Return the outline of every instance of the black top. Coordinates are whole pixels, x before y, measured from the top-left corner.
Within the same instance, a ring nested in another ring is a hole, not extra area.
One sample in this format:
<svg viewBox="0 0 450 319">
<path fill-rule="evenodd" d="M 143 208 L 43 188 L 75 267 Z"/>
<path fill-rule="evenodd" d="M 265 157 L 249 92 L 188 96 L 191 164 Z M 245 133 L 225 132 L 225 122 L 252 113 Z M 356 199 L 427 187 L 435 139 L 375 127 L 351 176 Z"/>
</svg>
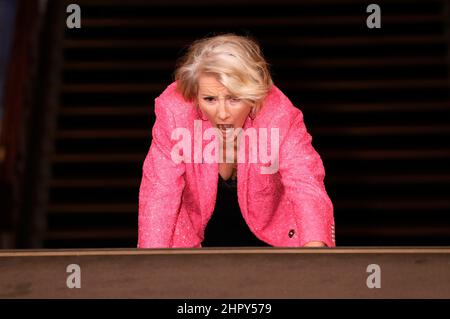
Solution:
<svg viewBox="0 0 450 319">
<path fill-rule="evenodd" d="M 214 247 L 251 246 L 271 246 L 266 243 L 258 239 L 250 230 L 243 217 L 238 203 L 237 190 L 237 179 L 230 178 L 225 180 L 219 175 L 217 197 L 214 211 L 211 218 L 208 223 L 205 232 L 205 238 L 202 243 L 202 247 Z"/>
</svg>

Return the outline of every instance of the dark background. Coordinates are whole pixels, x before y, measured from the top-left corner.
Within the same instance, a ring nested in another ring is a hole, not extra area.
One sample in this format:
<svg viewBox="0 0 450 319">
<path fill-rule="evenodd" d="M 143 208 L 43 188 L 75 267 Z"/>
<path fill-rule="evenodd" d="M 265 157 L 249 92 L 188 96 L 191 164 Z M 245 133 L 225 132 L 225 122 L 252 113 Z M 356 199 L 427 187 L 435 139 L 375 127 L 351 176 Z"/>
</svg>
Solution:
<svg viewBox="0 0 450 319">
<path fill-rule="evenodd" d="M 38 1 L 18 1 L 10 55 L 3 73 L 5 80 L 2 108 L 0 199 L 0 227 L 2 248 L 38 248 L 137 247 L 138 194 L 143 162 L 151 143 L 151 129 L 154 123 L 153 100 L 171 83 L 176 60 L 195 39 L 228 31 L 251 36 L 258 40 L 271 67 L 274 82 L 304 114 L 305 123 L 313 139 L 313 145 L 322 157 L 326 172 L 325 186 L 335 208 L 336 246 L 417 246 L 450 244 L 450 117 L 449 78 L 450 60 L 450 3 L 444 0 L 402 1 L 376 1 L 381 8 L 382 29 L 368 29 L 366 8 L 372 1 L 331 0 L 225 1 L 150 1 L 128 0 Z M 82 29 L 66 28 L 66 7 L 70 2 L 81 5 Z M 7 36 L 2 32 L 1 41 Z"/>
</svg>

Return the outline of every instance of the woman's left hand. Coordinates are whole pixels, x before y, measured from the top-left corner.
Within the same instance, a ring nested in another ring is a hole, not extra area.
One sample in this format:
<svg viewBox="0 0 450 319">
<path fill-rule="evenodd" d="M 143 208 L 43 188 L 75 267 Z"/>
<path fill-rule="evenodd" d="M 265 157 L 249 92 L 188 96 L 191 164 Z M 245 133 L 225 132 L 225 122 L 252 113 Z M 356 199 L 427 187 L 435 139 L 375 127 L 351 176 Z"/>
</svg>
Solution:
<svg viewBox="0 0 450 319">
<path fill-rule="evenodd" d="M 324 242 L 320 241 L 311 241 L 304 245 L 304 247 L 324 247 L 327 245 Z"/>
</svg>

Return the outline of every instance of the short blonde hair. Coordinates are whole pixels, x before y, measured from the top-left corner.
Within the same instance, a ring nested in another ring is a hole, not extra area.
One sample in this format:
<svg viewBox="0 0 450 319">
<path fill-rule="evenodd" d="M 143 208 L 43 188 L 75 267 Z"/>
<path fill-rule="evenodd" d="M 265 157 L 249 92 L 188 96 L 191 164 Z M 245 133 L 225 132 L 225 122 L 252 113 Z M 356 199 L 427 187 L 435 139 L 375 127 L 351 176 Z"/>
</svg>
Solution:
<svg viewBox="0 0 450 319">
<path fill-rule="evenodd" d="M 198 78 L 202 73 L 215 75 L 220 83 L 232 94 L 259 108 L 273 83 L 268 66 L 259 46 L 256 41 L 248 37 L 240 36 L 233 34 L 225 34 L 197 40 L 189 47 L 187 52 L 178 62 L 175 74 L 178 89 L 186 101 L 195 101 L 198 93 Z"/>
</svg>

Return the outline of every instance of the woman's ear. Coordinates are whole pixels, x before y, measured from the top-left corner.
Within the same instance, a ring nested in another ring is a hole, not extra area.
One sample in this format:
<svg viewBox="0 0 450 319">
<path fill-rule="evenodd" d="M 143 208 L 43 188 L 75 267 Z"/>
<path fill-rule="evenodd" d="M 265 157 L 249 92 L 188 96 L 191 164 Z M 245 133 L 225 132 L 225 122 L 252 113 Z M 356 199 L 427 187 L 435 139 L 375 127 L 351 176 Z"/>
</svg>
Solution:
<svg viewBox="0 0 450 319">
<path fill-rule="evenodd" d="M 252 102 L 253 103 L 249 103 L 250 109 L 248 116 L 252 119 L 255 119 L 256 115 L 258 111 L 258 107 L 257 107 L 256 103 Z"/>
</svg>

